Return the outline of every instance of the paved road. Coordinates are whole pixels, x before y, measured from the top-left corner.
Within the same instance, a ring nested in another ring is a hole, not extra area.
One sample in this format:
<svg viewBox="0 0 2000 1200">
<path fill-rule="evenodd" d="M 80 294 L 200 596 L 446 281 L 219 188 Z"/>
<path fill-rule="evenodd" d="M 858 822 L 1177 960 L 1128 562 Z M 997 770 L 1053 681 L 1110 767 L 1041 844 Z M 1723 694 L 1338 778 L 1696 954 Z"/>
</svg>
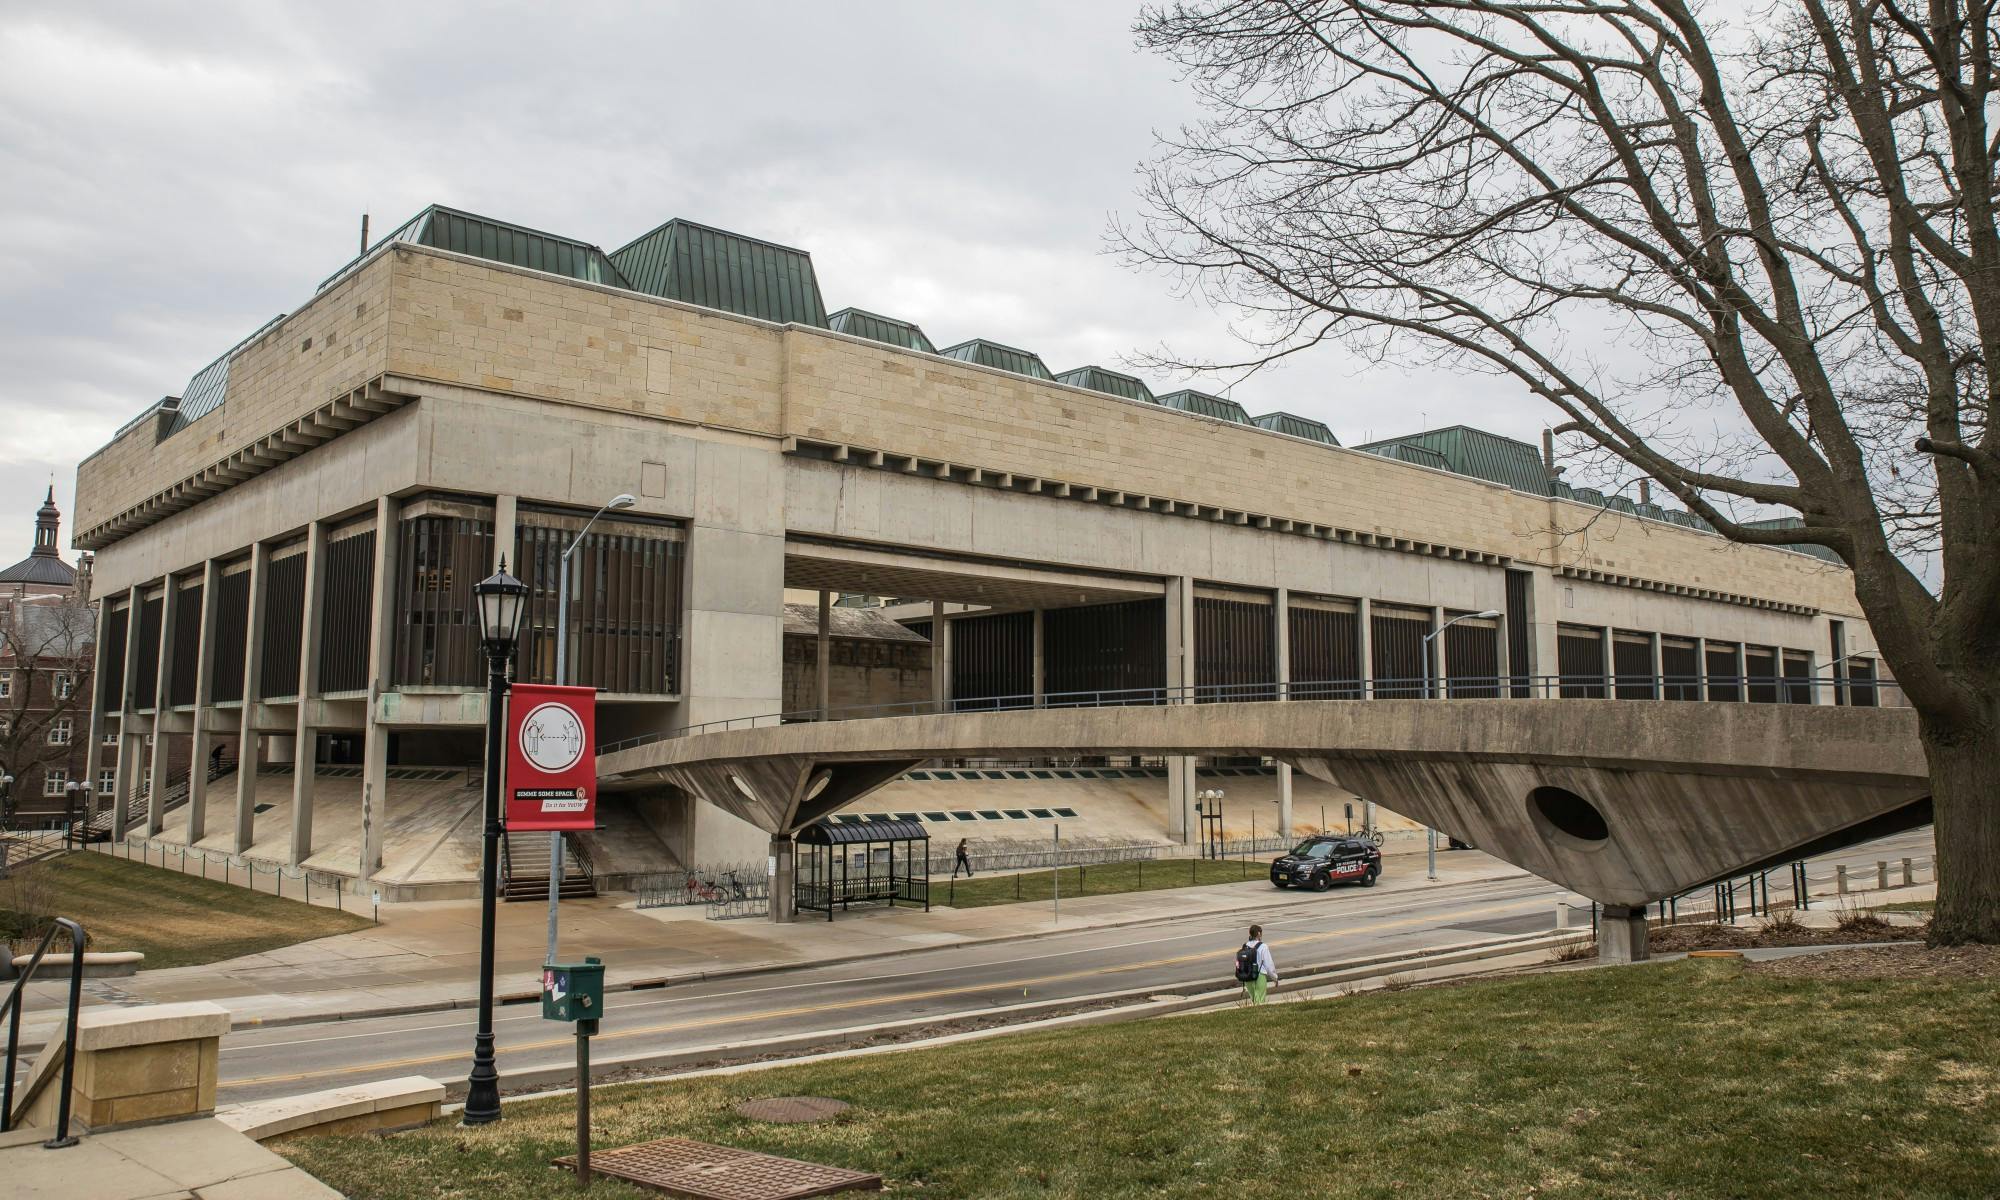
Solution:
<svg viewBox="0 0 2000 1200">
<path fill-rule="evenodd" d="M 1245 917 L 1201 916 L 984 946 L 946 947 L 840 966 L 806 968 L 659 990 L 612 993 L 592 1055 L 597 1060 L 911 1019 L 973 1014 L 1003 1006 L 1139 988 L 1163 990 L 1193 983 L 1228 986 L 1234 949 L 1243 935 Z M 1281 965 L 1319 963 L 1482 941 L 1495 935 L 1553 928 L 1556 889 L 1542 880 L 1523 878 L 1395 892 L 1347 887 L 1319 894 L 1271 893 L 1271 907 L 1259 916 Z M 468 1068 L 475 1016 L 465 1011 L 232 1032 L 221 1050 L 221 1103 L 232 1103 L 412 1074 L 459 1079 Z M 538 1004 L 500 1008 L 496 1028 L 501 1073 L 574 1062 L 574 1042 L 567 1027 L 541 1019 Z"/>
<path fill-rule="evenodd" d="M 1128 989 L 1166 989 L 1193 984 L 1228 984 L 1232 954 L 1246 923 L 1241 916 L 1193 916 L 1122 928 L 1078 931 L 1011 943 L 939 948 L 882 959 L 611 995 L 594 1053 L 596 1061 L 896 1021 L 974 1014 L 1012 1004 L 1066 999 Z M 1558 890 L 1538 879 L 1522 878 L 1411 890 L 1337 889 L 1324 894 L 1270 893 L 1270 907 L 1259 915 L 1282 965 L 1331 962 L 1471 943 L 1498 935 L 1550 929 Z M 234 1032 L 222 1044 L 220 1101 L 232 1103 L 412 1074 L 458 1080 L 468 1068 L 474 1021 L 468 1010 Z M 538 1004 L 500 1008 L 496 1021 L 501 1073 L 573 1063 L 574 1044 L 567 1027 L 541 1019 Z M 1859 886 L 1871 886 L 1876 859 L 1928 858 L 1932 834 L 1926 828 L 1812 861 L 1814 878 L 1830 876 L 1835 864 L 1847 863 Z M 1783 871 L 1773 877 L 1776 899 L 1790 898 Z"/>
</svg>

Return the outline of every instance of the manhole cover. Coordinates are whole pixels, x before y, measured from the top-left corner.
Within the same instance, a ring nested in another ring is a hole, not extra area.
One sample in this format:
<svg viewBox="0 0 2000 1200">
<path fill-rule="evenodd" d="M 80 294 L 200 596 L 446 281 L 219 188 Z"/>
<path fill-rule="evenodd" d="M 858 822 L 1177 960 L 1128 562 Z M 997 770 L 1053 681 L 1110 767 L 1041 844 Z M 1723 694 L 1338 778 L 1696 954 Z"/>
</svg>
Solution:
<svg viewBox="0 0 2000 1200">
<path fill-rule="evenodd" d="M 735 1111 L 742 1116 L 761 1121 L 784 1124 L 817 1122 L 837 1116 L 850 1108 L 849 1103 L 829 1098 L 796 1096 L 751 1100 L 738 1105 Z"/>
<path fill-rule="evenodd" d="M 618 1149 L 592 1152 L 592 1173 L 616 1177 L 687 1200 L 799 1200 L 851 1190 L 881 1190 L 881 1176 L 678 1138 L 665 1138 Z M 574 1155 L 554 1159 L 556 1165 L 575 1170 Z"/>
</svg>

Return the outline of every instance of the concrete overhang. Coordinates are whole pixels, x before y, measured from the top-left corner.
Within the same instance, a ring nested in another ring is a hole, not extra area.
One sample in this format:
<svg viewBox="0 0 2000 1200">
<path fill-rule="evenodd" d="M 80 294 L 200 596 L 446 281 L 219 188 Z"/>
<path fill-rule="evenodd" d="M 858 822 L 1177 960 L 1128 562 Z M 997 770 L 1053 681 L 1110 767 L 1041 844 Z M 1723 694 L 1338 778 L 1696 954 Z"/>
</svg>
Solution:
<svg viewBox="0 0 2000 1200">
<path fill-rule="evenodd" d="M 1004 562 L 939 557 L 871 547 L 791 537 L 786 541 L 785 587 L 886 596 L 912 597 L 997 608 L 1055 608 L 1163 596 L 1164 584 L 1156 580 Z"/>
</svg>

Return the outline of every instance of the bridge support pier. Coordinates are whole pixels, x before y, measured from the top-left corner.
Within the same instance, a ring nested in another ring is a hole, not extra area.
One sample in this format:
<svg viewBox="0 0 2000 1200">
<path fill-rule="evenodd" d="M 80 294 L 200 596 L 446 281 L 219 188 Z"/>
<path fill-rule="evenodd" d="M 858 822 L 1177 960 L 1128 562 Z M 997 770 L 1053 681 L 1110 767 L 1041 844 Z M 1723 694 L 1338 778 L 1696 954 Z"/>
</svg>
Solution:
<svg viewBox="0 0 2000 1200">
<path fill-rule="evenodd" d="M 796 921 L 793 874 L 795 849 L 793 838 L 788 835 L 774 835 L 770 842 L 768 870 L 769 919 L 771 923 L 792 923 Z"/>
<path fill-rule="evenodd" d="M 1601 962 L 1618 964 L 1644 961 L 1649 958 L 1647 921 L 1645 906 L 1604 905 L 1601 911 L 1598 933 L 1598 957 Z"/>
</svg>

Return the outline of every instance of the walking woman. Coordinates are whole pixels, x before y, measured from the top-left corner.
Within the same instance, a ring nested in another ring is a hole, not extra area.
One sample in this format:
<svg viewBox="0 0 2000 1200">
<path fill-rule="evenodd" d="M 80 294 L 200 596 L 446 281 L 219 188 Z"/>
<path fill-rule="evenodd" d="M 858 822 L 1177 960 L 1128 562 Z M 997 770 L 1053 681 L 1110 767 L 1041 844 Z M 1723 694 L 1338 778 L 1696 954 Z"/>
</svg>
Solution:
<svg viewBox="0 0 2000 1200">
<path fill-rule="evenodd" d="M 962 838 L 956 847 L 955 862 L 952 879 L 957 879 L 961 867 L 969 878 L 974 874 L 969 858 L 968 839 Z"/>
</svg>

